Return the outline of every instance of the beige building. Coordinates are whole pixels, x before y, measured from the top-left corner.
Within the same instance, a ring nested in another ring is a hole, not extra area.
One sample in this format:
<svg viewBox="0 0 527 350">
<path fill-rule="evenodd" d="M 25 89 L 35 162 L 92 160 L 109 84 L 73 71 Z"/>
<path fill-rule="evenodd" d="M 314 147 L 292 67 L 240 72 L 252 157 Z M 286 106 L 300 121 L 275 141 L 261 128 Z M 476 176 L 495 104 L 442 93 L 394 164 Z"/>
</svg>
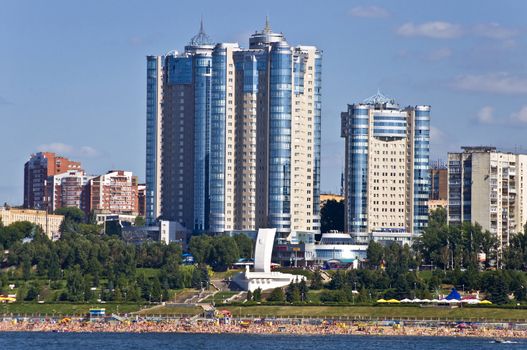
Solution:
<svg viewBox="0 0 527 350">
<path fill-rule="evenodd" d="M 89 180 L 89 190 L 90 204 L 89 209 L 92 210 L 106 212 L 114 214 L 121 214 L 138 215 L 138 186 L 137 177 L 132 174 L 132 172 L 118 170 L 111 171 L 106 174 L 95 177 Z"/>
<path fill-rule="evenodd" d="M 379 92 L 363 102 L 348 106 L 348 111 L 341 114 L 341 136 L 346 139 L 345 148 L 345 230 L 357 236 L 363 236 L 372 232 L 387 232 L 394 235 L 404 233 L 408 235 L 417 235 L 428 225 L 429 169 L 429 140 L 430 106 L 419 106 L 402 108 L 394 101 Z"/>
<path fill-rule="evenodd" d="M 26 221 L 40 226 L 46 235 L 51 239 L 56 239 L 60 237 L 60 226 L 65 217 L 62 215 L 47 214 L 46 211 L 41 210 L 23 209 L 15 209 L 2 207 L 0 210 L 0 218 L 3 225 L 7 226 L 15 222 Z"/>
<path fill-rule="evenodd" d="M 344 200 L 344 196 L 336 194 L 328 193 L 321 193 L 320 196 L 320 208 L 322 208 L 325 204 L 327 201 L 332 200 L 339 202 Z"/>
<path fill-rule="evenodd" d="M 448 200 L 444 199 L 439 199 L 435 200 L 430 200 L 428 201 L 429 211 L 430 212 L 434 211 L 439 208 L 445 208 L 445 210 L 448 206 Z"/>
<path fill-rule="evenodd" d="M 467 221 L 480 224 L 484 230 L 488 230 L 498 238 L 499 250 L 508 245 L 512 233 L 522 232 L 527 219 L 527 195 L 523 180 L 527 173 L 527 155 L 509 153 L 497 151 L 495 147 L 462 147 L 463 152 L 448 154 L 448 224 L 459 224 Z"/>
</svg>

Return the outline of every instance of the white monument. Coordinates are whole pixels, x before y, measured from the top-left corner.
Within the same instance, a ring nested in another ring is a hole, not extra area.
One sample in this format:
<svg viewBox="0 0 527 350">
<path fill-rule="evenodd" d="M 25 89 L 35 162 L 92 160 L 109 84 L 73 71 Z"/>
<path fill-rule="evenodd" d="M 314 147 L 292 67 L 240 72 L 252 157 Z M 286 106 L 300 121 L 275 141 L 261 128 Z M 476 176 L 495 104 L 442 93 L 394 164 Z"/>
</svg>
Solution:
<svg viewBox="0 0 527 350">
<path fill-rule="evenodd" d="M 296 283 L 306 279 L 306 276 L 281 273 L 271 271 L 271 259 L 276 229 L 259 229 L 256 241 L 255 252 L 254 270 L 252 273 L 247 265 L 245 271 L 238 274 L 234 277 L 234 282 L 244 289 L 252 292 L 259 288 L 263 290 L 273 289 L 279 287 L 283 287 L 288 285 L 292 282 Z"/>
</svg>

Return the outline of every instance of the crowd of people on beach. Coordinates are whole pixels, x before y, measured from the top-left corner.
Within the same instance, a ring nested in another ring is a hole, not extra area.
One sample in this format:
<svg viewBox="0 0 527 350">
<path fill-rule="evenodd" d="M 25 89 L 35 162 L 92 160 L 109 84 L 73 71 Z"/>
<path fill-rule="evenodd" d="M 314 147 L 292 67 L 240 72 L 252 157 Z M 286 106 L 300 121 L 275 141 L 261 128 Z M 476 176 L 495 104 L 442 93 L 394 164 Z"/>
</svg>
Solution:
<svg viewBox="0 0 527 350">
<path fill-rule="evenodd" d="M 188 319 L 157 321 L 145 320 L 103 321 L 90 321 L 82 319 L 70 319 L 66 318 L 61 320 L 49 319 L 25 320 L 5 319 L 0 321 L 0 331 L 27 331 L 50 332 L 120 332 L 141 333 L 150 332 L 173 333 L 200 333 L 217 334 L 221 333 L 236 334 L 275 334 L 308 335 L 331 335 L 335 334 L 346 335 L 411 336 L 461 336 L 499 338 L 527 338 L 527 330 L 522 330 L 510 328 L 500 328 L 470 325 L 466 327 L 453 326 L 427 326 L 406 325 L 402 323 L 383 324 L 373 323 L 353 323 L 330 321 L 323 321 L 317 324 L 294 322 L 289 323 L 260 320 L 227 320 L 217 319 L 192 321 Z"/>
</svg>

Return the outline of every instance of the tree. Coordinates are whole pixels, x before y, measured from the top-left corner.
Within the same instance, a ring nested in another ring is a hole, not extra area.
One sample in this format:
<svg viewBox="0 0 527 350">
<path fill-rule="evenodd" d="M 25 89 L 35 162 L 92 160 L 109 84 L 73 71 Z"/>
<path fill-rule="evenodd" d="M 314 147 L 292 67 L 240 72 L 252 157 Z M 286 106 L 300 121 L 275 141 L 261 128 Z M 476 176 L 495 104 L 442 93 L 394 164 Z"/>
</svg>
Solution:
<svg viewBox="0 0 527 350">
<path fill-rule="evenodd" d="M 313 275 L 310 282 L 310 288 L 314 290 L 317 290 L 322 288 L 323 286 L 323 281 L 321 273 L 319 270 L 316 270 L 313 274 Z"/>
<path fill-rule="evenodd" d="M 78 226 L 80 223 L 84 222 L 85 216 L 84 212 L 80 209 L 76 207 L 63 207 L 55 210 L 55 214 L 64 216 L 64 219 L 61 225 L 60 230 L 61 233 L 70 232 L 77 232 Z"/>
<path fill-rule="evenodd" d="M 369 243 L 367 250 L 367 257 L 370 267 L 374 267 L 376 268 L 380 266 L 383 259 L 384 252 L 384 248 L 381 244 L 371 240 Z"/>
<path fill-rule="evenodd" d="M 261 288 L 257 288 L 253 293 L 253 301 L 258 302 L 260 302 L 262 297 L 262 292 Z"/>
<path fill-rule="evenodd" d="M 24 299 L 24 300 L 28 301 L 32 301 L 38 299 L 40 292 L 40 288 L 37 283 L 31 283 L 27 291 L 27 293 Z"/>
<path fill-rule="evenodd" d="M 53 251 L 50 256 L 50 260 L 48 270 L 48 278 L 51 280 L 55 281 L 60 279 L 61 277 L 61 272 L 58 255 Z"/>
<path fill-rule="evenodd" d="M 321 220 L 320 218 L 321 226 L 321 232 L 329 232 L 332 230 L 336 230 L 342 232 L 344 231 L 344 201 L 328 200 L 320 210 Z"/>
<path fill-rule="evenodd" d="M 488 294 L 489 299 L 495 304 L 506 304 L 508 301 L 508 284 L 505 279 L 502 271 L 489 271 L 483 278 L 483 284 L 485 289 Z"/>
<path fill-rule="evenodd" d="M 81 273 L 79 265 L 75 265 L 72 270 L 68 270 L 66 274 L 67 278 L 67 299 L 70 301 L 84 301 L 84 294 L 85 290 L 84 283 L 84 279 Z"/>
<path fill-rule="evenodd" d="M 140 216 L 137 216 L 134 221 L 134 226 L 141 227 L 146 225 L 146 221 L 144 217 Z"/>
<path fill-rule="evenodd" d="M 300 284 L 291 282 L 288 286 L 286 292 L 286 301 L 290 303 L 296 303 L 302 301 L 301 299 L 301 295 L 299 285 Z"/>
<path fill-rule="evenodd" d="M 212 243 L 212 237 L 205 235 L 200 235 L 198 236 L 194 236 L 190 239 L 188 247 L 189 251 L 194 258 L 194 260 L 197 264 L 201 264 L 205 263 L 206 259 L 208 258 Z"/>
<path fill-rule="evenodd" d="M 285 300 L 284 292 L 283 292 L 282 288 L 275 288 L 271 293 L 267 299 L 268 302 L 276 302 L 283 303 Z"/>
<path fill-rule="evenodd" d="M 220 236 L 213 239 L 211 247 L 209 251 L 209 255 L 207 259 L 207 263 L 212 267 L 214 271 L 225 271 L 234 263 L 239 259 L 239 251 L 235 241 L 233 238 L 226 236 Z"/>
<path fill-rule="evenodd" d="M 162 291 L 159 279 L 156 277 L 153 278 L 152 289 L 152 300 L 158 302 L 161 300 L 162 295 Z"/>
<path fill-rule="evenodd" d="M 69 220 L 78 224 L 78 223 L 82 223 L 84 220 L 85 216 L 84 212 L 80 209 L 76 207 L 64 207 L 56 209 L 54 213 L 58 215 L 63 215 L 65 218 L 65 220 Z"/>
<path fill-rule="evenodd" d="M 233 237 L 238 247 L 240 257 L 243 258 L 251 258 L 253 257 L 254 249 L 254 241 L 248 237 L 244 234 L 238 234 Z"/>
</svg>

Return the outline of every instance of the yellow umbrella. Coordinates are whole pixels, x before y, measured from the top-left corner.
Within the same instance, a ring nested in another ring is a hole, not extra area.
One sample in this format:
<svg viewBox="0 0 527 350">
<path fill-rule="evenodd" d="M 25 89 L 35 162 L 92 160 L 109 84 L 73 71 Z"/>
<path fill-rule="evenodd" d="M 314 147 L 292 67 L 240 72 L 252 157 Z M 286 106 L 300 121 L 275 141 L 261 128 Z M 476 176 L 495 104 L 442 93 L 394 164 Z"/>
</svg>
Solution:
<svg viewBox="0 0 527 350">
<path fill-rule="evenodd" d="M 388 302 L 384 299 L 381 299 L 377 300 L 377 303 L 384 303 Z"/>
<path fill-rule="evenodd" d="M 478 304 L 488 305 L 492 304 L 492 302 L 487 300 L 484 300 L 482 301 Z"/>
<path fill-rule="evenodd" d="M 400 301 L 395 299 L 390 299 L 386 301 L 389 303 L 400 303 Z"/>
</svg>

